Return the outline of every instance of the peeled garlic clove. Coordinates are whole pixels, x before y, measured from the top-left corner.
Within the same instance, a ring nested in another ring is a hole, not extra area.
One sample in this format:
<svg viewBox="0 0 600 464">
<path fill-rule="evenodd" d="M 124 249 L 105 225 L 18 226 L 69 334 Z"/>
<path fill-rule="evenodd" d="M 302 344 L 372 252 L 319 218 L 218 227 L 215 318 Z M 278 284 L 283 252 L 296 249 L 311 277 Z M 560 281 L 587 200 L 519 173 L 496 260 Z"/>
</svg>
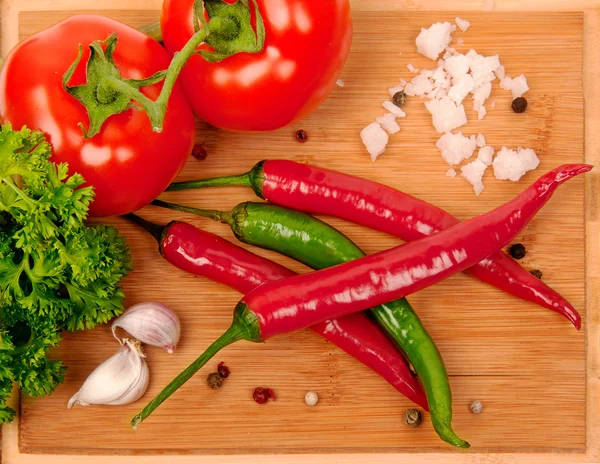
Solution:
<svg viewBox="0 0 600 464">
<path fill-rule="evenodd" d="M 148 386 L 149 372 L 144 353 L 140 342 L 136 340 L 123 339 L 121 348 L 118 352 L 95 369 L 88 377 L 78 392 L 72 396 L 67 405 L 69 409 L 76 404 L 87 406 L 92 404 L 111 405 L 119 405 L 128 404 L 140 398 L 145 392 Z"/>
<path fill-rule="evenodd" d="M 180 337 L 180 323 L 178 317 L 174 311 L 162 304 L 155 302 L 148 302 L 135 305 L 130 308 L 113 322 L 112 327 L 113 336 L 118 340 L 120 339 L 116 335 L 116 328 L 120 327 L 137 339 L 146 344 L 164 348 L 167 352 L 172 353 L 176 347 Z"/>
</svg>

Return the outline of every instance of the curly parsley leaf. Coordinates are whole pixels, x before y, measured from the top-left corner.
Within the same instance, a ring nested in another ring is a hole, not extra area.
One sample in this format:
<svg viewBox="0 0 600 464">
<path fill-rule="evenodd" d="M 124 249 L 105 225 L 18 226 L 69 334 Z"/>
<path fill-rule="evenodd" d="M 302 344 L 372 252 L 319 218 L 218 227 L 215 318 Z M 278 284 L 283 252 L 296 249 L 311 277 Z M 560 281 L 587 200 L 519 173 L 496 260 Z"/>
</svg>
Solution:
<svg viewBox="0 0 600 464">
<path fill-rule="evenodd" d="M 124 296 L 120 286 L 122 280 L 131 269 L 129 251 L 124 240 L 113 227 L 105 226 L 88 227 L 84 224 L 93 195 L 93 188 L 84 186 L 84 179 L 78 174 L 69 175 L 67 164 L 56 164 L 50 161 L 51 148 L 41 132 L 25 129 L 14 131 L 9 124 L 0 129 L 0 423 L 11 421 L 15 413 L 5 404 L 16 381 L 24 394 L 39 396 L 50 394 L 63 380 L 66 368 L 58 361 L 50 360 L 47 356 L 50 349 L 59 345 L 61 331 L 90 329 L 122 313 Z"/>
</svg>

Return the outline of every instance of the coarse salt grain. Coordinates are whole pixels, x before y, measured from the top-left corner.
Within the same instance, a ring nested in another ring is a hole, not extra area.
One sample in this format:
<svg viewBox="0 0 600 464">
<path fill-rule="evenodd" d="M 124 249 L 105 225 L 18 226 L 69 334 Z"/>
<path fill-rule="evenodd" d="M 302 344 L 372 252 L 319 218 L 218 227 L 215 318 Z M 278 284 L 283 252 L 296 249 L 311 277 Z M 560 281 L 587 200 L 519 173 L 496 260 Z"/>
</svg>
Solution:
<svg viewBox="0 0 600 464">
<path fill-rule="evenodd" d="M 373 122 L 363 129 L 360 134 L 361 138 L 369 153 L 373 162 L 384 152 L 389 139 L 388 133 L 384 130 L 378 122 Z"/>
<path fill-rule="evenodd" d="M 511 150 L 503 146 L 497 154 L 493 162 L 494 174 L 497 179 L 504 180 L 518 181 L 525 173 L 536 168 L 539 164 L 539 160 L 533 149 L 524 149 L 520 147 L 516 150 Z"/>
<path fill-rule="evenodd" d="M 340 87 L 344 87 L 345 85 L 345 84 L 344 80 L 340 79 L 339 78 L 336 82 L 336 84 Z"/>
<path fill-rule="evenodd" d="M 438 57 L 450 43 L 452 39 L 451 34 L 457 27 L 448 22 L 441 23 L 439 22 L 434 24 L 427 28 L 422 28 L 416 40 L 417 51 L 427 57 L 435 61 Z"/>
<path fill-rule="evenodd" d="M 478 153 L 478 159 L 488 166 L 492 165 L 492 156 L 493 158 L 494 151 L 493 147 L 489 146 L 484 146 L 482 147 L 481 147 Z"/>
<path fill-rule="evenodd" d="M 466 74 L 454 84 L 450 90 L 449 89 L 448 95 L 457 105 L 461 104 L 464 99 L 473 89 L 475 84 L 472 77 L 468 74 Z"/>
<path fill-rule="evenodd" d="M 461 38 L 458 38 L 457 41 L 457 45 L 462 46 L 464 45 L 464 40 L 461 36 Z"/>
<path fill-rule="evenodd" d="M 397 85 L 388 89 L 388 91 L 391 97 L 393 97 L 396 93 L 401 91 L 404 90 L 405 85 L 401 83 Z"/>
<path fill-rule="evenodd" d="M 520 97 L 528 91 L 529 89 L 525 75 L 521 75 L 516 78 L 512 78 L 508 76 L 504 77 L 500 82 L 500 87 L 506 90 L 510 90 L 512 93 L 513 99 Z"/>
<path fill-rule="evenodd" d="M 470 70 L 477 87 L 485 83 L 490 82 L 496 79 L 496 76 L 494 72 L 500 65 L 499 59 L 498 55 L 486 57 L 472 50 L 466 56 L 471 59 Z"/>
<path fill-rule="evenodd" d="M 385 101 L 381 104 L 387 111 L 391 113 L 396 117 L 406 117 L 406 113 L 399 107 L 392 102 L 390 101 Z"/>
<path fill-rule="evenodd" d="M 408 65 L 407 63 L 407 69 L 412 73 L 417 73 L 420 71 L 411 64 L 413 63 L 409 63 Z"/>
<path fill-rule="evenodd" d="M 457 173 L 453 168 L 449 168 L 447 172 L 446 171 L 446 176 L 449 177 L 456 177 Z"/>
<path fill-rule="evenodd" d="M 485 187 L 482 182 L 483 175 L 487 167 L 485 163 L 478 159 L 477 159 L 470 163 L 469 163 L 461 168 L 461 174 L 473 187 L 474 191 L 477 196 L 481 194 Z"/>
<path fill-rule="evenodd" d="M 406 85 L 405 90 L 406 94 L 410 96 L 424 95 L 431 92 L 434 88 L 432 83 L 429 79 L 427 73 L 422 72 L 414 78 Z"/>
<path fill-rule="evenodd" d="M 487 82 L 477 87 L 472 91 L 474 104 L 474 109 L 477 109 L 484 104 L 486 99 L 490 96 L 492 88 L 491 82 Z"/>
<path fill-rule="evenodd" d="M 457 106 L 451 98 L 447 96 L 444 96 L 439 99 L 431 100 L 425 103 L 427 109 L 432 115 L 433 125 L 438 133 L 448 132 L 467 123 L 466 113 L 463 104 Z"/>
<path fill-rule="evenodd" d="M 476 143 L 478 147 L 482 147 L 486 145 L 486 140 L 484 135 L 480 133 L 479 133 L 476 138 Z"/>
<path fill-rule="evenodd" d="M 449 132 L 440 137 L 440 138 L 436 144 L 436 146 L 440 151 L 442 157 L 450 166 L 457 165 L 466 159 L 470 158 L 476 148 L 476 141 L 466 137 L 461 133 L 453 134 Z"/>
<path fill-rule="evenodd" d="M 494 0 L 485 0 L 484 5 L 483 3 L 482 10 L 485 11 L 492 11 L 494 8 L 495 4 Z"/>
<path fill-rule="evenodd" d="M 459 28 L 463 31 L 467 31 L 469 28 L 471 24 L 468 20 L 465 20 L 459 17 L 457 17 L 456 16 L 455 21 L 458 27 Z"/>
<path fill-rule="evenodd" d="M 486 115 L 487 114 L 487 110 L 486 110 L 485 106 L 481 106 L 477 111 L 478 111 L 478 120 L 479 120 L 483 119 Z"/>
<path fill-rule="evenodd" d="M 397 122 L 395 115 L 391 113 L 387 113 L 386 115 L 380 116 L 376 118 L 376 122 L 380 124 L 382 128 L 386 131 L 391 135 L 396 133 L 400 131 L 400 127 Z"/>
<path fill-rule="evenodd" d="M 498 79 L 504 79 L 506 75 L 505 72 L 505 68 L 503 65 L 499 65 L 494 71 L 495 74 Z"/>
<path fill-rule="evenodd" d="M 471 61 L 466 55 L 462 54 L 458 54 L 449 58 L 445 60 L 445 65 L 444 67 L 451 76 L 452 78 L 457 80 L 463 77 L 468 73 L 470 66 Z"/>
</svg>

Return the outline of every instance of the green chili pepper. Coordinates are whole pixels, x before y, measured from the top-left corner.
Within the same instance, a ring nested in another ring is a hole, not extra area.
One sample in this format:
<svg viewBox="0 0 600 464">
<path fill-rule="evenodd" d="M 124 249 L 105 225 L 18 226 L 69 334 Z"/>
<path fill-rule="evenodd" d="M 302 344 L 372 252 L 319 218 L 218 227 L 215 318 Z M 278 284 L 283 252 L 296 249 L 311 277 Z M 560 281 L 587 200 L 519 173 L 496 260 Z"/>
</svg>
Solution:
<svg viewBox="0 0 600 464">
<path fill-rule="evenodd" d="M 230 212 L 214 210 L 204 210 L 167 203 L 156 199 L 153 204 L 171 209 L 192 213 L 229 224 L 238 240 L 260 247 L 275 251 L 303 263 L 312 268 L 319 269 L 333 266 L 365 256 L 364 252 L 346 236 L 331 226 L 309 215 L 267 203 L 246 202 L 238 205 Z M 383 329 L 404 353 L 414 368 L 423 385 L 426 394 L 433 426 L 441 439 L 455 446 L 466 448 L 471 446 L 455 434 L 451 427 L 452 411 L 452 395 L 446 370 L 440 353 L 420 320 L 406 299 L 401 299 L 371 309 L 370 313 Z"/>
</svg>

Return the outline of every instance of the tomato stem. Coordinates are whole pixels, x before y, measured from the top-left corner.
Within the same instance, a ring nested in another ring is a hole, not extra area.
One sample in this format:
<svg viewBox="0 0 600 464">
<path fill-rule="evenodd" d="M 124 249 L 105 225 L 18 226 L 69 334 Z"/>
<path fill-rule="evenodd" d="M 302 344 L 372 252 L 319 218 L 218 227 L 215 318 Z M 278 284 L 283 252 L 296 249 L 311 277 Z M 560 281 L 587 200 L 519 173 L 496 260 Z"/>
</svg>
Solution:
<svg viewBox="0 0 600 464">
<path fill-rule="evenodd" d="M 99 133 L 104 123 L 110 116 L 137 108 L 133 101 L 146 112 L 151 122 L 153 132 L 162 132 L 169 100 L 177 79 L 188 60 L 197 53 L 210 62 L 220 61 L 234 54 L 242 52 L 257 53 L 264 48 L 265 32 L 264 24 L 255 0 L 251 0 L 254 6 L 256 19 L 256 34 L 252 28 L 249 0 L 238 0 L 234 3 L 228 3 L 222 0 L 197 0 L 196 12 L 202 16 L 197 17 L 195 23 L 201 25 L 184 47 L 174 55 L 168 69 L 142 80 L 124 79 L 113 61 L 113 55 L 118 39 L 117 34 L 112 34 L 104 41 L 93 42 L 90 46 L 90 57 L 87 63 L 86 73 L 87 79 L 86 84 L 70 87 L 69 82 L 82 59 L 83 51 L 81 47 L 76 59 L 63 76 L 63 88 L 86 107 L 90 121 L 88 132 L 82 127 L 85 138 L 90 138 Z M 155 84 L 164 81 L 160 94 L 154 102 L 141 92 L 139 88 Z M 196 50 L 204 42 L 214 50 Z M 145 31 L 156 32 L 156 25 L 146 27 Z M 204 14 L 205 6 L 209 19 L 207 23 Z"/>
</svg>

